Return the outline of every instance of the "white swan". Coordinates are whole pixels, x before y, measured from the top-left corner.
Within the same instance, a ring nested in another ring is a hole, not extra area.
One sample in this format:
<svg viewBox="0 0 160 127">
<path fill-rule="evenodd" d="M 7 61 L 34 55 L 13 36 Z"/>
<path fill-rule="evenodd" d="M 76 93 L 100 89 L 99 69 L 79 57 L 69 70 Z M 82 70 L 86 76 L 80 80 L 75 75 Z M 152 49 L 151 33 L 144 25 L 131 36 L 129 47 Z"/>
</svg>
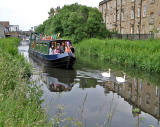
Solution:
<svg viewBox="0 0 160 127">
<path fill-rule="evenodd" d="M 126 74 L 124 72 L 124 77 L 116 77 L 116 81 L 119 83 L 124 83 L 125 81 Z"/>
<path fill-rule="evenodd" d="M 103 77 L 109 77 L 107 78 L 111 77 L 110 73 L 111 69 L 109 69 L 109 72 L 105 72 L 101 73 Z"/>
</svg>

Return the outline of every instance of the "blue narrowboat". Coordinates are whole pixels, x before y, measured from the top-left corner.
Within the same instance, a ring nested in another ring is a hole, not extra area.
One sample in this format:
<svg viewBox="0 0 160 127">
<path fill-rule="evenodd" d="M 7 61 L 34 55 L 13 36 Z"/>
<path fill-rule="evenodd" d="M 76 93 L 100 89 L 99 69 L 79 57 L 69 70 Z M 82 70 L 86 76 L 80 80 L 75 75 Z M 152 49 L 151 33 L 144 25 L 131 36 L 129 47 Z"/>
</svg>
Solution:
<svg viewBox="0 0 160 127">
<path fill-rule="evenodd" d="M 48 39 L 44 39 L 44 40 L 35 36 L 36 35 L 30 35 L 32 36 L 30 40 L 29 53 L 30 56 L 33 57 L 39 61 L 44 63 L 53 67 L 62 68 L 68 68 L 66 69 L 72 68 L 74 64 L 76 59 L 75 56 L 75 51 L 70 40 L 63 40 L 59 39 L 55 40 L 51 39 L 51 38 L 47 40 Z"/>
</svg>

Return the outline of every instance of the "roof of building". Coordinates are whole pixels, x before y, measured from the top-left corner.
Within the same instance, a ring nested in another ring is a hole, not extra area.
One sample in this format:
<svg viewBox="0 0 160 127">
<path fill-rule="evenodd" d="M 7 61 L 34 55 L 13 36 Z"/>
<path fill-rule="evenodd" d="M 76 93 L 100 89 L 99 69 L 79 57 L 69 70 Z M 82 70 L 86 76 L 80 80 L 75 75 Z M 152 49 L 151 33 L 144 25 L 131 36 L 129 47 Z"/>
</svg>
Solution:
<svg viewBox="0 0 160 127">
<path fill-rule="evenodd" d="M 103 4 L 108 2 L 112 0 L 104 0 L 100 2 L 99 5 L 103 5 Z"/>
<path fill-rule="evenodd" d="M 6 27 L 9 27 L 9 21 L 0 21 L 0 24 Z"/>
</svg>

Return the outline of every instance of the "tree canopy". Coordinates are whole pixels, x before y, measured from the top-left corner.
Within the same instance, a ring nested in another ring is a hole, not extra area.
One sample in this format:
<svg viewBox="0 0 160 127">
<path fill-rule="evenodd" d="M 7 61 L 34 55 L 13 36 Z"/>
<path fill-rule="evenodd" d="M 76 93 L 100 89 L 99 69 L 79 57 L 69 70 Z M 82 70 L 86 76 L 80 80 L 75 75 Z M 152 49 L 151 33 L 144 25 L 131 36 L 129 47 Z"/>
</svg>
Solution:
<svg viewBox="0 0 160 127">
<path fill-rule="evenodd" d="M 73 42 L 77 42 L 81 40 L 86 38 L 99 37 L 106 37 L 108 32 L 103 21 L 102 15 L 98 10 L 97 8 L 93 8 L 77 4 L 76 2 L 75 4 L 69 5 L 65 5 L 63 8 L 59 9 L 58 13 L 56 15 L 52 8 L 50 10 L 49 14 L 50 14 L 48 19 L 41 24 L 36 30 L 36 32 L 49 35 L 55 34 L 59 32 L 60 32 L 62 37 L 67 37 L 71 38 Z"/>
</svg>

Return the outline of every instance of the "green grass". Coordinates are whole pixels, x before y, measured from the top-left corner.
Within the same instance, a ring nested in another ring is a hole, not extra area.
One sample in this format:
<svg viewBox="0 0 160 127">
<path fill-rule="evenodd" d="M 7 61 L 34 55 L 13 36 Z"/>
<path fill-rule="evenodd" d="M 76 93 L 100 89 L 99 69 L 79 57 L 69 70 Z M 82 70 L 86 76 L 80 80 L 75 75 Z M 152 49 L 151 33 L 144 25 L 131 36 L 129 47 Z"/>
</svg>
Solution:
<svg viewBox="0 0 160 127">
<path fill-rule="evenodd" d="M 160 72 L 160 40 L 140 40 L 134 41 L 126 40 L 110 39 L 102 40 L 93 38 L 93 39 L 84 40 L 81 42 L 75 45 L 76 51 L 76 53 L 81 55 L 84 56 L 93 56 L 102 61 L 121 65 L 129 67 L 134 67 L 134 68 L 150 72 Z"/>
<path fill-rule="evenodd" d="M 16 127 L 44 127 L 49 126 L 47 122 L 47 117 L 43 110 L 41 108 L 41 103 L 39 99 L 41 95 L 40 89 L 36 87 L 36 85 L 31 84 L 28 79 L 31 72 L 31 66 L 25 61 L 24 57 L 18 54 L 18 50 L 17 48 L 19 44 L 20 40 L 16 38 L 10 38 L 6 39 L 0 39 L 0 127 L 9 127 L 7 126 Z"/>
</svg>

